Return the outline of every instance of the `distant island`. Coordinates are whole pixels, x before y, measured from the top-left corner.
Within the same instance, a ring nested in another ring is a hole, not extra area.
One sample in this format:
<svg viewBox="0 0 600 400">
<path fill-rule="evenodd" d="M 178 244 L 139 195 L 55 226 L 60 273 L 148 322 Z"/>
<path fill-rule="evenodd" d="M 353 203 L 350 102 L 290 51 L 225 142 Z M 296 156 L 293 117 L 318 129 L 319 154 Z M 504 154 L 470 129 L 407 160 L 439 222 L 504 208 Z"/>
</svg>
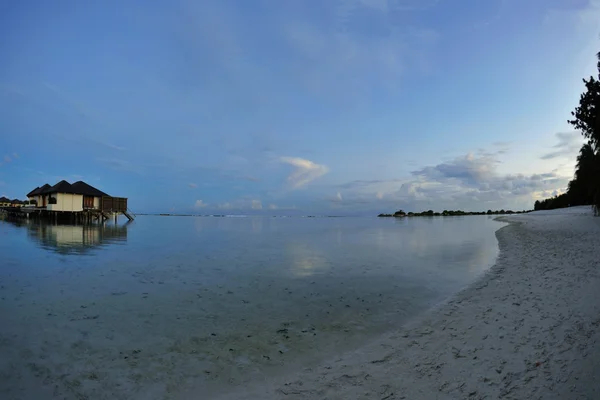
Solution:
<svg viewBox="0 0 600 400">
<path fill-rule="evenodd" d="M 378 215 L 378 217 L 419 217 L 424 216 L 428 217 L 439 216 L 454 216 L 477 215 L 494 215 L 517 214 L 527 213 L 531 211 L 517 211 L 507 210 L 501 209 L 503 210 L 494 210 L 496 211 L 488 210 L 485 212 L 477 212 L 457 210 L 445 210 L 442 212 L 435 212 L 431 210 L 420 212 L 409 212 L 407 213 L 402 210 L 399 210 L 392 214 L 387 214 L 383 213 Z"/>
</svg>

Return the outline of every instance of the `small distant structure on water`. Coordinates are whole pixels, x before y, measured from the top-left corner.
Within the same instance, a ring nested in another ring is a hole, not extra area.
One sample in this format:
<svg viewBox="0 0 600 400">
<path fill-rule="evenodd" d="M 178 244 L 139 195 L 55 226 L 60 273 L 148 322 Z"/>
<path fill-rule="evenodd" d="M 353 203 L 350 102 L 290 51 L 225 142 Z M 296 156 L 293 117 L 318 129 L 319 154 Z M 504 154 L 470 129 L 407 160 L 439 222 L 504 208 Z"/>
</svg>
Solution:
<svg viewBox="0 0 600 400">
<path fill-rule="evenodd" d="M 134 214 L 128 209 L 127 198 L 113 197 L 101 191 L 82 181 L 71 184 L 63 179 L 52 187 L 48 184 L 37 187 L 27 194 L 28 202 L 22 202 L 17 200 L 18 204 L 11 202 L 8 206 L 0 200 L 0 208 L 10 215 L 29 218 L 31 216 L 55 220 L 67 218 L 76 222 L 90 222 L 96 220 L 102 222 L 111 218 L 117 219 L 118 215 L 122 214 L 130 220 L 134 220 Z"/>
<path fill-rule="evenodd" d="M 3 196 L 4 197 L 0 197 L 0 207 L 20 207 L 25 205 L 29 203 L 27 201 L 23 201 L 16 199 L 11 200 Z"/>
</svg>

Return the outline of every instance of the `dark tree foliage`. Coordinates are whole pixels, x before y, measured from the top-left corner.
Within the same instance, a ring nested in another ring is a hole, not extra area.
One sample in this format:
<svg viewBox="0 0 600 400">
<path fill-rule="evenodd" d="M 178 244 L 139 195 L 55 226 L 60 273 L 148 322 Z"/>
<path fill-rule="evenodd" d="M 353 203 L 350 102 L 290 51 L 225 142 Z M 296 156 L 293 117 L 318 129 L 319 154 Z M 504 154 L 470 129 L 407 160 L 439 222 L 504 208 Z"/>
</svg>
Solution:
<svg viewBox="0 0 600 400">
<path fill-rule="evenodd" d="M 480 215 L 499 215 L 506 214 L 525 213 L 530 211 L 519 211 L 507 210 L 501 209 L 503 210 L 496 210 L 494 211 L 490 210 L 478 212 L 457 210 L 445 210 L 442 212 L 434 212 L 433 210 L 429 210 L 421 212 L 416 213 L 412 212 L 405 213 L 404 211 L 400 210 L 392 214 L 387 214 L 383 213 L 378 215 L 378 217 L 412 217 L 419 216 L 423 217 L 444 216 L 457 216 Z"/>
<path fill-rule="evenodd" d="M 567 192 L 563 194 L 550 198 L 540 201 L 536 201 L 534 205 L 534 210 L 548 210 L 567 207 L 570 205 Z"/>
<path fill-rule="evenodd" d="M 592 77 L 583 80 L 586 90 L 580 97 L 579 106 L 571 113 L 574 119 L 567 121 L 581 132 L 588 142 L 582 146 L 578 156 L 574 179 L 569 183 L 567 192 L 555 197 L 535 202 L 534 209 L 541 210 L 559 208 L 577 205 L 593 205 L 596 215 L 600 214 L 600 53 L 597 54 L 598 61 L 597 65 L 599 73 L 598 79 Z"/>
<path fill-rule="evenodd" d="M 568 191 L 569 197 L 573 205 L 595 204 L 593 199 L 600 189 L 598 185 L 600 177 L 600 153 L 594 151 L 590 143 L 583 145 L 577 158 L 576 170 L 574 178 L 569 184 Z"/>
<path fill-rule="evenodd" d="M 600 81 L 591 76 L 588 80 L 583 80 L 587 91 L 581 94 L 579 106 L 571 113 L 574 119 L 567 121 L 577 129 L 581 131 L 584 136 L 588 139 L 594 150 L 598 150 L 600 146 Z M 600 78 L 600 53 L 597 54 L 598 61 L 597 65 L 599 72 L 599 80 Z"/>
</svg>

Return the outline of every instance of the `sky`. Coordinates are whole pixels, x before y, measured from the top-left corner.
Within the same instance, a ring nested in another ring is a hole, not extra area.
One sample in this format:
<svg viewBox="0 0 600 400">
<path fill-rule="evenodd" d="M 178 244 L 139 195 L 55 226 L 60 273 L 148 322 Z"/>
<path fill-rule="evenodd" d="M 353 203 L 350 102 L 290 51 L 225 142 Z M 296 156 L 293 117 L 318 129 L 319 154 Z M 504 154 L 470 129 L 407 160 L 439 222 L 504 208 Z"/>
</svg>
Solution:
<svg viewBox="0 0 600 400">
<path fill-rule="evenodd" d="M 597 74 L 595 54 L 600 50 L 600 1 L 594 0 L 302 0 L 104 1 L 100 2 L 30 0 L 0 3 L 0 195 L 23 199 L 32 188 L 48 183 L 82 180 L 114 196 L 127 197 L 132 211 L 213 214 L 268 214 L 369 215 L 380 212 L 458 209 L 477 211 L 491 209 L 531 209 L 535 200 L 563 192 L 573 174 L 574 162 L 583 139 L 567 122 L 584 88 L 582 78 Z"/>
</svg>

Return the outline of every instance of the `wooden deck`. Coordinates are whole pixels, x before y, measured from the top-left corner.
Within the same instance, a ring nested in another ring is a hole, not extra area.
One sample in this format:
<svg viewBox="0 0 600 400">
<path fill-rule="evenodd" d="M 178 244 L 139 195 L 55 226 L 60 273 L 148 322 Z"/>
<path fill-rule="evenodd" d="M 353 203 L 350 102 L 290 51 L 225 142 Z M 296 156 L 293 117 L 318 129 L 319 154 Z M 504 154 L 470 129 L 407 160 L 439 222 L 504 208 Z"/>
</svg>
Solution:
<svg viewBox="0 0 600 400">
<path fill-rule="evenodd" d="M 119 213 L 127 212 L 128 208 L 127 203 L 127 198 L 112 197 L 108 196 L 103 196 L 101 199 L 100 210 L 106 212 L 121 212 Z"/>
<path fill-rule="evenodd" d="M 87 208 L 80 211 L 55 211 L 49 210 L 45 207 L 0 207 L 0 212 L 11 217 L 22 218 L 31 218 L 48 219 L 56 221 L 59 220 L 71 220 L 75 222 L 92 222 L 94 221 L 103 222 L 114 217 L 116 223 L 119 214 L 123 215 L 130 221 L 135 220 L 135 214 L 127 208 L 127 198 L 121 198 L 103 197 L 101 201 L 101 207 L 97 209 L 91 208 Z"/>
</svg>

